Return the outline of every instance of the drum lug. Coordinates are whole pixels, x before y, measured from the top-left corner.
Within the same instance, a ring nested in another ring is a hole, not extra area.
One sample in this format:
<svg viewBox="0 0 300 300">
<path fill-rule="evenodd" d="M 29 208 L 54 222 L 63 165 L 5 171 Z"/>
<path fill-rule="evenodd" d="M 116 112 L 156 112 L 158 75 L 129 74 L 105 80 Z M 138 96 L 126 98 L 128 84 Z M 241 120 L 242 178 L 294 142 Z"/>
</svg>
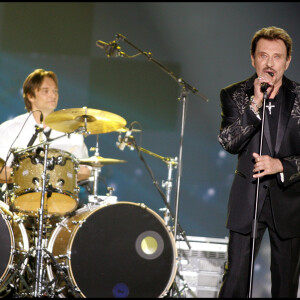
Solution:
<svg viewBox="0 0 300 300">
<path fill-rule="evenodd" d="M 86 219 L 78 221 L 72 221 L 72 224 L 77 225 L 79 224 L 79 228 L 81 228 L 83 223 L 86 222 Z"/>
<path fill-rule="evenodd" d="M 70 255 L 68 254 L 61 254 L 57 256 L 55 256 L 55 259 L 66 259 L 70 260 Z"/>
<path fill-rule="evenodd" d="M 71 232 L 71 231 L 68 226 L 68 225 L 65 224 L 61 222 L 60 222 L 56 224 L 56 226 L 60 226 L 65 228 L 70 234 Z"/>
</svg>

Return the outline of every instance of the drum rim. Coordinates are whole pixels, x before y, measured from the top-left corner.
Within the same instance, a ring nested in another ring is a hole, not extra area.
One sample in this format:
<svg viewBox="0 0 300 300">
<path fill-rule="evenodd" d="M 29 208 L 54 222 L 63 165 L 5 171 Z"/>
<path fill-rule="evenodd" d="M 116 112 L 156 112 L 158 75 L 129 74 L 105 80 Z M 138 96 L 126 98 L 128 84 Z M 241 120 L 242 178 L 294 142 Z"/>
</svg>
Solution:
<svg viewBox="0 0 300 300">
<path fill-rule="evenodd" d="M 14 253 L 16 249 L 16 242 L 12 224 L 11 223 L 11 222 L 16 224 L 20 231 L 22 239 L 23 250 L 26 252 L 30 251 L 29 250 L 29 240 L 27 232 L 23 223 L 18 221 L 19 217 L 8 209 L 8 213 L 7 213 L 3 210 L 2 205 L 5 207 L 7 204 L 2 201 L 0 202 L 3 202 L 0 206 L 0 213 L 2 218 L 7 226 L 9 232 L 10 238 L 10 256 L 5 270 L 0 278 L 0 287 L 5 281 L 5 279 L 9 272 L 10 267 L 14 259 L 15 254 Z M 21 273 L 22 275 L 24 271 L 28 261 L 28 256 L 24 261 L 21 266 Z M 12 220 L 8 220 L 2 216 L 5 215 L 10 215 L 11 219 Z"/>
<path fill-rule="evenodd" d="M 56 148 L 49 146 L 48 152 L 54 151 L 55 152 L 61 153 L 65 153 L 73 159 L 78 165 L 80 164 L 80 160 L 73 154 L 67 151 L 62 149 Z M 24 149 L 24 152 L 22 152 L 18 154 L 14 157 L 13 161 L 15 161 L 18 156 L 19 160 L 21 156 L 23 160 L 24 159 L 31 156 L 30 155 L 31 153 L 35 153 L 37 149 L 44 149 L 41 147 L 36 147 L 38 148 L 29 151 Z M 25 158 L 22 157 L 25 156 Z M 12 164 L 13 166 L 13 163 Z"/>
</svg>

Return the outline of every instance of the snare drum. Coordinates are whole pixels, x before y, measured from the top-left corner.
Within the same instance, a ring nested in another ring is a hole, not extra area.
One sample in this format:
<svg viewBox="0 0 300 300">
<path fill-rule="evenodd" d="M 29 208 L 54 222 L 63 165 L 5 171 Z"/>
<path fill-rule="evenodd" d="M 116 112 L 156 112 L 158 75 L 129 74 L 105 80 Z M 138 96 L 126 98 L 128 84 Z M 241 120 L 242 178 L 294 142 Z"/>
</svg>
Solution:
<svg viewBox="0 0 300 300">
<path fill-rule="evenodd" d="M 48 149 L 46 177 L 48 182 L 46 188 L 44 204 L 44 208 L 48 214 L 60 215 L 64 215 L 73 211 L 78 207 L 78 193 L 79 189 L 77 185 L 77 174 L 79 167 L 79 161 L 71 153 L 57 149 Z M 15 156 L 13 163 L 13 171 L 12 175 L 14 181 L 13 194 L 11 198 L 11 206 L 13 211 L 24 212 L 29 215 L 38 213 L 41 201 L 43 183 L 41 178 L 44 168 L 44 151 L 41 147 L 34 150 Z"/>
<path fill-rule="evenodd" d="M 12 271 L 14 271 L 17 265 L 20 264 L 20 268 L 19 271 L 22 275 L 27 263 L 28 259 L 26 255 L 29 250 L 29 242 L 27 233 L 25 228 L 20 219 L 17 223 L 15 214 L 10 211 L 8 205 L 1 201 L 0 202 L 0 258 L 0 291 L 2 289 Z"/>
<path fill-rule="evenodd" d="M 143 204 L 139 204 L 127 202 L 119 202 L 114 204 L 86 206 L 76 211 L 73 216 L 64 219 L 54 231 L 48 245 L 48 251 L 52 253 L 65 268 L 74 287 L 79 290 L 82 297 L 101 298 L 137 297 L 141 298 L 148 297 L 152 298 L 165 296 L 174 280 L 176 273 L 176 252 L 175 241 L 161 217 Z M 57 279 L 54 265 L 48 264 L 47 271 L 49 279 Z M 69 297 L 67 289 L 63 290 L 63 283 L 61 283 L 62 297 Z"/>
</svg>

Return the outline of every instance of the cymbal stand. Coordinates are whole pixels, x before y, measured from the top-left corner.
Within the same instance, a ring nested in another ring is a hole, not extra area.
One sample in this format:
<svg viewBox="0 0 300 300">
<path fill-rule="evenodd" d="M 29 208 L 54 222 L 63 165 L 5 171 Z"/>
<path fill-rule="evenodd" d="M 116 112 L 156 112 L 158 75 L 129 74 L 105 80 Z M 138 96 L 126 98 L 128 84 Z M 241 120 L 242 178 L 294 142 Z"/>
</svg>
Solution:
<svg viewBox="0 0 300 300">
<path fill-rule="evenodd" d="M 47 138 L 47 140 L 41 143 L 34 146 L 29 147 L 25 149 L 15 150 L 11 150 L 14 154 L 23 153 L 32 150 L 41 146 L 44 146 L 44 162 L 43 171 L 41 175 L 42 183 L 42 192 L 40 206 L 38 213 L 38 229 L 37 240 L 35 248 L 35 255 L 36 259 L 35 270 L 35 275 L 33 296 L 38 297 L 45 296 L 46 291 L 47 287 L 44 282 L 44 287 L 43 284 L 43 276 L 45 275 L 44 268 L 43 251 L 45 251 L 51 259 L 59 271 L 60 266 L 53 256 L 44 248 L 43 242 L 46 242 L 46 240 L 43 236 L 44 214 L 44 207 L 46 188 L 47 183 L 48 185 L 49 179 L 46 174 L 47 168 L 47 163 L 48 153 L 50 142 L 63 137 L 72 133 L 67 133 L 66 133 L 62 135 L 53 139 Z M 75 296 L 76 294 L 76 290 L 69 281 L 66 275 L 64 275 L 64 279 L 67 284 L 71 289 Z M 85 128 L 81 127 L 76 130 L 73 133 L 81 132 L 79 133 L 89 134 L 86 129 L 87 129 L 86 125 Z M 19 266 L 15 272 L 11 279 L 19 272 Z M 19 276 L 23 283 L 25 282 L 22 276 Z M 30 251 L 27 256 L 31 255 Z M 28 290 L 29 292 L 29 288 L 26 284 Z"/>
<path fill-rule="evenodd" d="M 101 171 L 101 167 L 92 167 L 93 179 L 94 179 L 93 188 L 93 195 L 89 195 L 89 203 L 98 203 L 100 198 L 98 196 L 98 183 L 99 175 Z M 96 142 L 96 146 L 95 148 L 91 148 L 95 151 L 94 155 L 96 156 L 99 156 L 99 135 L 97 135 Z"/>
<path fill-rule="evenodd" d="M 142 160 L 152 179 L 153 183 L 160 194 L 164 202 L 166 207 L 164 210 L 167 210 L 168 216 L 169 217 L 174 221 L 174 216 L 172 212 L 172 210 L 169 203 L 169 199 L 167 200 L 165 195 L 160 188 L 157 183 L 151 170 L 145 161 L 141 153 L 139 152 L 143 152 L 152 156 L 160 159 L 166 163 L 167 163 L 169 168 L 168 181 L 172 176 L 171 174 L 173 169 L 171 169 L 171 166 L 175 165 L 177 168 L 177 158 L 172 159 L 168 157 L 163 157 L 137 145 L 134 136 L 129 136 L 128 138 L 127 136 L 127 141 L 124 140 L 125 144 L 132 150 L 135 148 L 137 151 L 141 160 Z M 185 241 L 190 249 L 191 249 L 191 247 L 186 237 L 186 235 L 178 222 L 178 226 L 180 230 L 182 236 Z M 171 180 L 168 182 L 168 186 L 167 188 L 169 196 L 170 196 L 171 192 L 171 187 L 173 186 L 169 184 Z M 174 233 L 174 225 L 173 228 L 172 233 Z"/>
<path fill-rule="evenodd" d="M 48 155 L 49 143 L 45 143 L 44 161 L 44 165 L 43 172 L 41 175 L 42 181 L 42 194 L 40 208 L 38 214 L 39 218 L 38 237 L 36 249 L 36 265 L 35 282 L 34 297 L 40 297 L 41 295 L 42 284 L 43 270 L 43 259 L 42 250 L 43 244 L 42 246 L 43 236 L 42 238 L 43 232 L 43 226 L 44 208 L 45 194 L 46 188 L 46 184 L 48 180 L 46 175 L 47 165 L 47 159 Z"/>
<path fill-rule="evenodd" d="M 94 176 L 94 180 L 93 193 L 95 197 L 98 193 L 98 180 L 99 174 L 101 170 L 101 168 L 93 168 Z M 97 135 L 96 145 L 95 150 L 95 154 L 93 155 L 98 156 L 100 155 L 99 152 L 99 135 Z"/>
<path fill-rule="evenodd" d="M 164 218 L 166 225 L 169 229 L 168 223 L 171 215 L 172 221 L 174 221 L 174 219 L 169 202 L 172 186 L 172 176 L 173 166 L 177 167 L 177 157 L 173 159 L 174 158 L 168 158 L 163 157 L 141 147 L 137 146 L 135 140 L 133 136 L 128 136 L 126 142 L 124 138 L 125 144 L 132 150 L 136 148 L 141 159 L 144 163 L 146 167 L 152 178 L 153 182 L 155 186 L 159 192 L 166 206 L 166 207 L 162 209 L 165 213 Z M 140 152 L 141 151 L 148 154 L 158 158 L 165 162 L 168 166 L 168 180 L 163 185 L 167 191 L 167 198 L 160 189 L 153 175 L 151 169 L 147 165 Z M 176 281 L 174 281 L 168 292 L 169 297 L 173 297 L 176 295 L 180 296 L 181 293 L 178 288 Z M 185 241 L 190 250 L 191 248 L 190 244 L 186 237 L 186 235 L 179 223 L 175 223 L 179 228 L 182 237 Z M 179 272 L 177 268 L 176 275 L 177 277 L 180 276 Z M 173 228 L 172 232 L 175 238 L 174 232 L 175 228 L 173 224 Z M 178 260 L 178 257 L 175 258 Z M 176 243 L 176 238 L 175 241 Z"/>
<path fill-rule="evenodd" d="M 177 168 L 177 157 L 173 158 L 164 159 L 164 161 L 167 165 L 168 169 L 168 178 L 165 182 L 163 179 L 162 183 L 162 187 L 166 189 L 166 200 L 170 207 L 171 192 L 173 184 L 172 181 L 172 176 L 173 168 Z M 170 212 L 168 208 L 167 207 L 159 209 L 162 211 L 164 211 L 164 219 L 166 226 L 169 226 L 170 216 Z"/>
</svg>

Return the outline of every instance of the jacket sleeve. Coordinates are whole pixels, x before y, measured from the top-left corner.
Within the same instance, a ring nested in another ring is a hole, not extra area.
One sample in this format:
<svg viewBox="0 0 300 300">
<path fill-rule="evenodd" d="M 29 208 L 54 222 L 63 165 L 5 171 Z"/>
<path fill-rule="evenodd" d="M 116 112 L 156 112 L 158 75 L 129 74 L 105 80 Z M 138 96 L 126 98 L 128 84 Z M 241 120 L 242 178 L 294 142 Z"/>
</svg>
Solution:
<svg viewBox="0 0 300 300">
<path fill-rule="evenodd" d="M 300 180 L 300 155 L 296 155 L 298 156 L 293 156 L 282 158 L 280 160 L 283 166 L 284 181 L 282 182 L 282 186 L 287 187 L 293 183 Z"/>
<path fill-rule="evenodd" d="M 242 90 L 237 90 L 231 94 L 228 89 L 222 89 L 220 93 L 221 107 L 222 112 L 221 113 L 222 120 L 219 134 L 218 139 L 222 147 L 228 152 L 233 154 L 237 154 L 243 150 L 253 136 L 259 129 L 261 125 L 261 121 L 250 108 L 250 100 L 247 94 Z"/>
</svg>

